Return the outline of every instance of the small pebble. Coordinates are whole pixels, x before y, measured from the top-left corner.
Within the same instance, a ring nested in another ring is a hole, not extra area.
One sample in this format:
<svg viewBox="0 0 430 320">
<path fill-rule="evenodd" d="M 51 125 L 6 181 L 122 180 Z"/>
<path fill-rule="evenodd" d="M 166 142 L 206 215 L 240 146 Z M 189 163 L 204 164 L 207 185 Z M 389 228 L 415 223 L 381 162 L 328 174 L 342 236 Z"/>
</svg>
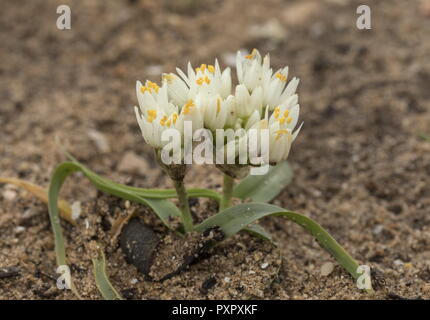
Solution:
<svg viewBox="0 0 430 320">
<path fill-rule="evenodd" d="M 138 279 L 136 278 L 134 278 L 130 280 L 130 283 L 134 285 L 134 284 L 138 283 Z"/>
<path fill-rule="evenodd" d="M 322 276 L 327 276 L 333 272 L 334 268 L 334 264 L 331 262 L 326 262 L 321 266 L 321 270 L 320 271 Z"/>
<path fill-rule="evenodd" d="M 8 189 L 4 191 L 2 195 L 5 200 L 9 201 L 13 201 L 17 196 L 17 192 L 13 190 Z"/>
<path fill-rule="evenodd" d="M 91 129 L 91 130 L 88 131 L 88 137 L 93 141 L 97 148 L 100 152 L 105 153 L 110 152 L 111 149 L 108 140 L 104 134 L 96 130 Z"/>
<path fill-rule="evenodd" d="M 265 262 L 261 264 L 261 268 L 264 269 L 266 269 L 269 265 L 269 263 Z"/>
<path fill-rule="evenodd" d="M 25 219 L 29 219 L 37 215 L 37 212 L 32 208 L 28 208 L 30 209 L 25 210 L 22 217 Z"/>
<path fill-rule="evenodd" d="M 21 226 L 17 226 L 15 229 L 15 233 L 21 233 L 25 231 L 26 229 L 25 227 Z"/>
<path fill-rule="evenodd" d="M 397 260 L 394 260 L 394 265 L 399 266 L 403 266 L 404 264 L 405 263 L 401 260 L 399 259 L 395 259 Z"/>
<path fill-rule="evenodd" d="M 225 283 L 230 283 L 230 280 L 232 280 L 228 277 L 226 277 L 223 279 Z"/>
<path fill-rule="evenodd" d="M 71 206 L 72 214 L 72 218 L 73 220 L 77 220 L 81 214 L 81 202 L 77 201 L 74 201 Z"/>
<path fill-rule="evenodd" d="M 373 233 L 376 235 L 380 234 L 381 233 L 383 229 L 383 225 L 378 225 L 373 229 Z"/>
</svg>

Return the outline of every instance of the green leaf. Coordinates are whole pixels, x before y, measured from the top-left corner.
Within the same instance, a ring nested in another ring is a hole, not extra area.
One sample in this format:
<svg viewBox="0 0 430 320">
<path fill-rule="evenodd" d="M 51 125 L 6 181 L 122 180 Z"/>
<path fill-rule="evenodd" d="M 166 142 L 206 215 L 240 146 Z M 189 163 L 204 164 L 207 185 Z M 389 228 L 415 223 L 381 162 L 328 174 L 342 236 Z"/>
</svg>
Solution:
<svg viewBox="0 0 430 320">
<path fill-rule="evenodd" d="M 356 279 L 361 275 L 357 273 L 358 264 L 333 237 L 316 222 L 310 218 L 304 215 L 286 210 L 277 206 L 261 203 L 245 203 L 225 210 L 209 218 L 195 227 L 196 231 L 202 232 L 207 229 L 218 225 L 224 232 L 227 238 L 246 228 L 250 224 L 264 217 L 271 216 L 281 216 L 300 225 L 319 241 L 321 246 L 325 249 Z"/>
<path fill-rule="evenodd" d="M 275 198 L 292 180 L 293 176 L 292 170 L 287 161 L 284 161 L 275 166 L 271 166 L 267 174 L 263 175 L 249 175 L 236 186 L 233 192 L 233 196 L 244 200 L 250 197 L 255 202 L 268 202 Z"/>
<path fill-rule="evenodd" d="M 273 239 L 271 235 L 260 225 L 255 223 L 249 225 L 245 228 L 243 230 L 263 240 L 268 241 L 273 243 Z"/>
<path fill-rule="evenodd" d="M 150 207 L 157 215 L 165 225 L 169 227 L 169 217 L 174 216 L 179 216 L 181 211 L 172 203 L 166 199 L 154 198 L 148 198 L 144 196 L 146 191 L 135 191 L 127 187 L 99 176 L 81 164 L 73 162 L 64 162 L 58 166 L 54 171 L 49 191 L 51 197 L 53 202 L 58 198 L 60 187 L 67 176 L 77 171 L 83 172 L 85 175 L 94 185 L 98 189 L 109 194 L 119 197 L 123 199 L 133 201 Z M 55 203 L 50 201 L 49 210 L 58 215 L 58 208 Z"/>
<path fill-rule="evenodd" d="M 48 198 L 48 208 L 50 220 L 54 235 L 55 251 L 57 264 L 58 266 L 67 265 L 65 250 L 65 243 L 62 231 L 59 212 L 58 203 L 59 191 L 65 179 L 70 172 L 59 170 L 55 170 L 49 187 Z M 72 281 L 70 276 L 71 291 L 80 299 L 81 298 Z"/>
<path fill-rule="evenodd" d="M 95 279 L 96 285 L 104 299 L 109 300 L 122 300 L 121 296 L 111 284 L 107 275 L 106 268 L 106 262 L 104 254 L 100 249 L 99 258 L 93 260 L 93 271 Z"/>
</svg>

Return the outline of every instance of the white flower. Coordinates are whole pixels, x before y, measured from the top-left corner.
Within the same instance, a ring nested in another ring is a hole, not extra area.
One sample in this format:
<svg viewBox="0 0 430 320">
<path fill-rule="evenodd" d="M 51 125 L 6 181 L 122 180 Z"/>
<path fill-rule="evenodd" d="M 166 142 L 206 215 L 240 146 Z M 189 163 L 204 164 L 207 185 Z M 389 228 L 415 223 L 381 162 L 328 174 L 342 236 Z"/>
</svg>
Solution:
<svg viewBox="0 0 430 320">
<path fill-rule="evenodd" d="M 182 135 L 184 131 L 184 121 L 192 121 L 194 131 L 203 127 L 203 118 L 201 110 L 199 110 L 193 100 L 189 100 L 180 106 L 169 101 L 167 87 L 165 83 L 160 88 L 155 82 L 147 81 L 144 87 L 138 80 L 136 88 L 138 100 L 140 109 L 135 107 L 136 116 L 144 138 L 146 142 L 155 148 L 161 148 L 169 141 L 161 141 L 162 132 L 167 129 L 177 129 Z"/>
<path fill-rule="evenodd" d="M 293 78 L 288 84 L 288 67 L 283 68 L 274 73 L 270 67 L 270 59 L 269 55 L 266 55 L 263 60 L 258 50 L 254 49 L 250 55 L 243 56 L 238 51 L 236 64 L 237 68 L 237 76 L 240 85 L 244 85 L 251 95 L 260 87 L 263 89 L 262 95 L 263 95 L 261 108 L 269 107 L 270 110 L 272 110 L 291 96 L 295 94 L 299 81 L 297 78 Z"/>
<path fill-rule="evenodd" d="M 236 87 L 236 91 L 235 95 L 236 99 L 236 108 L 237 116 L 242 118 L 246 118 L 250 116 L 256 110 L 261 113 L 262 106 L 263 100 L 263 91 L 261 86 L 257 87 L 250 95 L 245 85 L 241 84 Z"/>
<path fill-rule="evenodd" d="M 203 115 L 204 123 L 205 128 L 215 131 L 217 129 L 224 128 L 226 125 L 228 116 L 231 116 L 231 112 L 234 108 L 235 101 L 233 96 L 229 95 L 224 101 L 221 96 L 199 94 L 196 98 L 196 103 L 198 107 L 201 111 Z"/>
<path fill-rule="evenodd" d="M 200 93 L 208 95 L 219 95 L 223 98 L 226 98 L 231 92 L 231 78 L 230 69 L 228 68 L 221 72 L 217 59 L 215 62 L 215 66 L 203 64 L 194 70 L 190 62 L 188 65 L 187 75 L 179 68 L 176 69 L 179 75 L 188 88 L 187 99 L 194 99 Z"/>
<path fill-rule="evenodd" d="M 136 88 L 140 111 L 136 107 L 136 114 L 143 136 L 147 143 L 156 148 L 162 148 L 167 142 L 161 141 L 162 132 L 169 128 L 178 129 L 183 136 L 184 130 L 184 121 L 192 121 L 193 132 L 203 127 L 215 133 L 217 129 L 225 129 L 229 128 L 244 130 L 245 134 L 241 137 L 229 142 L 230 146 L 235 145 L 251 136 L 247 133 L 252 129 L 268 129 L 269 135 L 269 159 L 270 163 L 276 163 L 287 158 L 292 143 L 301 129 L 294 130 L 298 122 L 300 108 L 296 91 L 300 80 L 294 78 L 288 82 L 288 67 L 283 67 L 274 73 L 270 65 L 270 59 L 269 54 L 262 58 L 258 50 L 254 49 L 251 54 L 244 56 L 238 51 L 236 63 L 238 83 L 233 89 L 230 69 L 221 70 L 217 59 L 213 65 L 202 64 L 195 70 L 189 62 L 186 74 L 177 67 L 177 74 L 171 73 L 163 74 L 161 87 L 154 82 L 148 81 L 143 86 L 138 80 Z M 257 140 L 258 150 L 262 147 L 259 139 Z"/>
</svg>

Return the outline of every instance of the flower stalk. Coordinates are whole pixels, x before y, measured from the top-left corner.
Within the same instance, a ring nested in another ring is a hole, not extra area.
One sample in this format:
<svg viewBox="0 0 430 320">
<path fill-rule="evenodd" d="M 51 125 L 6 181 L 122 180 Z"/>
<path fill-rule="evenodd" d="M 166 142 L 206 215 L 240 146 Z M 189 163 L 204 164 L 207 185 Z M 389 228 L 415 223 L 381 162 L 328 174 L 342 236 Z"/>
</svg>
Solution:
<svg viewBox="0 0 430 320">
<path fill-rule="evenodd" d="M 181 218 L 184 228 L 185 232 L 191 232 L 193 229 L 193 220 L 190 209 L 188 199 L 188 197 L 183 180 L 176 180 L 172 179 L 175 188 L 177 193 L 179 204 L 179 208 L 182 214 Z"/>
<path fill-rule="evenodd" d="M 185 233 L 193 231 L 193 220 L 190 209 L 188 199 L 188 195 L 184 183 L 184 179 L 186 171 L 186 165 L 182 164 L 174 164 L 168 165 L 164 164 L 161 158 L 159 150 L 155 152 L 155 156 L 160 166 L 164 171 L 171 179 L 177 194 L 179 204 L 179 208 L 181 212 L 181 220 L 183 224 Z"/>
<path fill-rule="evenodd" d="M 224 174 L 223 185 L 223 194 L 221 200 L 220 207 L 220 211 L 221 211 L 229 207 L 230 207 L 232 195 L 233 194 L 234 182 L 234 178 L 226 174 Z"/>
</svg>

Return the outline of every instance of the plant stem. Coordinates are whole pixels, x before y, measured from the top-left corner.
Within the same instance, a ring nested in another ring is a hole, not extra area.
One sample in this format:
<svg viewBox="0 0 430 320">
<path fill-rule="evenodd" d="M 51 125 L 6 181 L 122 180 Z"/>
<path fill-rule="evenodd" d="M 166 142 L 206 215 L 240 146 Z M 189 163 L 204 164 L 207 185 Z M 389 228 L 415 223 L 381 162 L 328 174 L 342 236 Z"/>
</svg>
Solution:
<svg viewBox="0 0 430 320">
<path fill-rule="evenodd" d="M 220 211 L 221 211 L 231 206 L 230 205 L 230 204 L 233 192 L 234 184 L 234 178 L 226 174 L 224 174 L 223 189 L 223 193 L 220 206 Z"/>
<path fill-rule="evenodd" d="M 179 208 L 182 213 L 182 217 L 181 217 L 185 232 L 189 232 L 193 230 L 193 219 L 190 211 L 187 193 L 184 185 L 183 180 L 176 180 L 172 179 L 178 198 L 179 204 Z"/>
</svg>

